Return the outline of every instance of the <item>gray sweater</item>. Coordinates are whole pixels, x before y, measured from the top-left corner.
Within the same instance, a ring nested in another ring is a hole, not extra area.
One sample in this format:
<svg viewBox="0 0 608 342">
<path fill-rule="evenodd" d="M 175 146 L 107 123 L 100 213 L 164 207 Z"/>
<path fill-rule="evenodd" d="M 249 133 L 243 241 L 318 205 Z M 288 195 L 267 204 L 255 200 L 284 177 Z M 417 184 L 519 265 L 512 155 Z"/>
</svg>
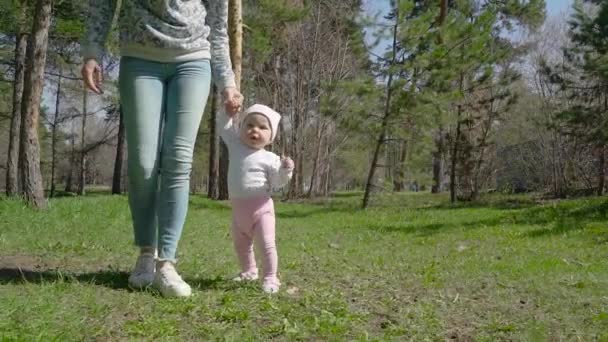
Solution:
<svg viewBox="0 0 608 342">
<path fill-rule="evenodd" d="M 216 85 L 220 90 L 230 86 L 236 86 L 230 58 L 228 34 L 227 30 L 228 0 L 122 0 L 118 24 L 120 31 L 120 51 L 122 56 L 130 56 L 160 62 L 179 62 L 200 59 L 210 59 Z M 105 51 L 105 43 L 111 27 L 114 9 L 110 0 L 89 0 L 89 9 L 85 39 L 82 45 L 82 55 L 84 59 L 94 58 L 99 60 Z"/>
</svg>

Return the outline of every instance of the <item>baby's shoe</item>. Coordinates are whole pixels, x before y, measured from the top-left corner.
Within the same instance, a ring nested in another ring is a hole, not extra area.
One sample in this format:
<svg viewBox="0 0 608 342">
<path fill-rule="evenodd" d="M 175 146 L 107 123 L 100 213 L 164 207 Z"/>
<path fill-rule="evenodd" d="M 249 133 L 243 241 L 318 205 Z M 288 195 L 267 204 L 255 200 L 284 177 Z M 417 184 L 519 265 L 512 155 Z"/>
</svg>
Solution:
<svg viewBox="0 0 608 342">
<path fill-rule="evenodd" d="M 276 279 L 264 280 L 262 287 L 262 288 L 264 292 L 269 294 L 273 294 L 278 292 L 281 284 L 279 280 L 275 278 Z"/>
<path fill-rule="evenodd" d="M 254 281 L 258 279 L 258 274 L 257 270 L 255 270 L 253 271 L 243 272 L 239 273 L 235 278 L 234 276 L 233 281 L 241 282 L 244 281 Z"/>
</svg>

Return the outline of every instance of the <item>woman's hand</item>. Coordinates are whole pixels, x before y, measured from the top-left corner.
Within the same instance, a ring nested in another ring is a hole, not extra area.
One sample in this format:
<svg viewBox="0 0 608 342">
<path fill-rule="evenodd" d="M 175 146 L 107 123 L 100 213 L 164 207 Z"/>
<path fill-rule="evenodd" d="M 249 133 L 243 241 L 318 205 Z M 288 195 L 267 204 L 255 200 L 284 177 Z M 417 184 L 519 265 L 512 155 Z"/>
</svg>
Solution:
<svg viewBox="0 0 608 342">
<path fill-rule="evenodd" d="M 95 59 L 88 59 L 82 67 L 81 72 L 85 85 L 91 90 L 97 94 L 104 94 L 101 86 L 103 80 L 103 76 L 101 68 Z"/>
<path fill-rule="evenodd" d="M 235 115 L 242 109 L 243 97 L 239 91 L 234 87 L 226 87 L 222 92 L 226 114 L 231 117 Z"/>
</svg>

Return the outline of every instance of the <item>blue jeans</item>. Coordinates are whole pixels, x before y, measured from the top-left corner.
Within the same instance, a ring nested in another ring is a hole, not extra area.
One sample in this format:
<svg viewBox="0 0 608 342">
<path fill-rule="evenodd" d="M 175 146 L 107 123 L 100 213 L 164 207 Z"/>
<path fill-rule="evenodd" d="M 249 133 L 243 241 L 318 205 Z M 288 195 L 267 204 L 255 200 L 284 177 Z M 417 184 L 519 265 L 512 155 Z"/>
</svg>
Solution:
<svg viewBox="0 0 608 342">
<path fill-rule="evenodd" d="M 210 90 L 211 72 L 209 60 L 199 60 L 175 63 L 161 63 L 130 57 L 122 57 L 120 64 L 119 85 L 128 149 L 129 204 L 133 220 L 135 244 L 140 247 L 157 247 L 160 260 L 176 261 L 176 251 L 187 213 L 189 194 L 189 186 L 194 146 L 199 126 Z"/>
</svg>

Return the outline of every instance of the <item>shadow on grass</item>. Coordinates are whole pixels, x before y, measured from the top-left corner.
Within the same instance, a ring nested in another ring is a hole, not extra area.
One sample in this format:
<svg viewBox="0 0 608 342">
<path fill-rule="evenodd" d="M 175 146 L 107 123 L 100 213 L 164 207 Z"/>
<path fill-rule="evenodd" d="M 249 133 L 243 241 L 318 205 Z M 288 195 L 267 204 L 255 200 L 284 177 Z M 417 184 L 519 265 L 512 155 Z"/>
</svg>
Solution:
<svg viewBox="0 0 608 342">
<path fill-rule="evenodd" d="M 453 229 L 457 228 L 474 229 L 493 227 L 502 223 L 508 218 L 503 215 L 499 215 L 489 219 L 452 223 L 434 223 L 421 225 L 414 223 L 409 223 L 385 225 L 375 225 L 367 226 L 371 229 L 383 232 L 399 232 L 407 234 L 415 234 L 421 236 L 429 236 Z"/>
<path fill-rule="evenodd" d="M 565 208 L 557 206 L 553 207 L 539 207 L 528 210 L 519 218 L 521 222 L 526 224 L 547 225 L 547 227 L 530 231 L 525 235 L 531 237 L 539 237 L 551 235 L 558 235 L 574 231 L 585 229 L 589 223 L 598 222 L 606 222 L 608 217 L 608 202 L 604 202 L 587 205 L 583 207 L 570 208 Z"/>
<path fill-rule="evenodd" d="M 185 277 L 185 281 L 190 285 L 195 288 L 202 290 L 215 289 L 222 289 L 226 287 L 221 285 L 226 285 L 226 280 L 220 277 L 210 278 L 191 278 Z"/>
<path fill-rule="evenodd" d="M 37 271 L 20 268 L 0 268 L 0 285 L 31 283 L 36 284 L 62 282 L 71 283 L 82 283 L 106 287 L 111 289 L 133 291 L 140 291 L 129 286 L 128 281 L 129 273 L 122 271 L 118 271 L 104 270 L 96 272 L 82 273 L 64 273 L 58 270 L 43 270 Z M 185 279 L 191 286 L 202 290 L 235 288 L 239 287 L 237 282 L 227 282 L 224 278 L 217 277 L 211 278 Z"/>
<path fill-rule="evenodd" d="M 458 202 L 453 204 L 449 202 L 444 202 L 423 208 L 424 209 L 452 210 L 461 209 L 468 209 L 483 208 L 503 210 L 508 210 L 523 209 L 536 207 L 540 204 L 532 198 L 500 198 L 498 199 L 489 197 L 487 198 L 483 198 L 479 201 L 463 202 Z"/>
<path fill-rule="evenodd" d="M 111 189 L 86 189 L 83 197 L 87 198 L 91 198 L 111 196 L 115 196 L 126 195 L 125 193 L 114 195 L 111 193 Z M 52 198 L 64 198 L 77 197 L 82 196 L 74 192 L 68 192 L 60 190 L 56 190 Z M 45 196 L 49 197 L 49 192 L 47 189 L 45 192 Z"/>
<path fill-rule="evenodd" d="M 206 199 L 202 201 L 197 199 L 193 201 L 191 198 L 189 205 L 191 209 L 196 210 L 217 210 L 222 211 L 231 210 L 231 207 L 228 201 L 218 201 L 206 200 Z"/>
<path fill-rule="evenodd" d="M 58 270 L 43 270 L 37 271 L 20 268 L 0 268 L 0 284 L 36 283 L 35 284 L 45 283 L 62 282 L 87 283 L 95 285 L 104 286 L 113 289 L 130 289 L 128 282 L 129 273 L 125 272 L 107 270 L 103 270 L 95 272 L 83 273 L 64 273 Z"/>
<path fill-rule="evenodd" d="M 308 218 L 314 216 L 320 215 L 324 215 L 341 212 L 342 213 L 355 213 L 358 211 L 352 208 L 335 206 L 319 206 L 312 209 L 310 207 L 306 208 L 291 209 L 287 210 L 281 208 L 275 211 L 278 218 L 296 219 L 294 218 Z"/>
<path fill-rule="evenodd" d="M 566 202 L 552 205 L 514 207 L 514 208 L 479 205 L 479 208 L 500 209 L 505 210 L 497 212 L 491 216 L 476 220 L 472 211 L 472 217 L 456 222 L 447 219 L 443 222 L 419 225 L 414 222 L 396 222 L 389 224 L 368 225 L 368 228 L 384 232 L 401 232 L 407 234 L 417 234 L 421 236 L 427 236 L 455 229 L 479 229 L 495 227 L 504 224 L 508 226 L 542 226 L 538 228 L 534 227 L 521 235 L 532 238 L 563 234 L 588 229 L 590 224 L 595 223 L 606 226 L 608 219 L 608 201 L 601 202 L 576 204 Z M 601 227 L 600 231 L 594 228 L 593 233 L 596 237 L 596 241 L 602 244 L 608 242 L 608 230 Z"/>
</svg>

